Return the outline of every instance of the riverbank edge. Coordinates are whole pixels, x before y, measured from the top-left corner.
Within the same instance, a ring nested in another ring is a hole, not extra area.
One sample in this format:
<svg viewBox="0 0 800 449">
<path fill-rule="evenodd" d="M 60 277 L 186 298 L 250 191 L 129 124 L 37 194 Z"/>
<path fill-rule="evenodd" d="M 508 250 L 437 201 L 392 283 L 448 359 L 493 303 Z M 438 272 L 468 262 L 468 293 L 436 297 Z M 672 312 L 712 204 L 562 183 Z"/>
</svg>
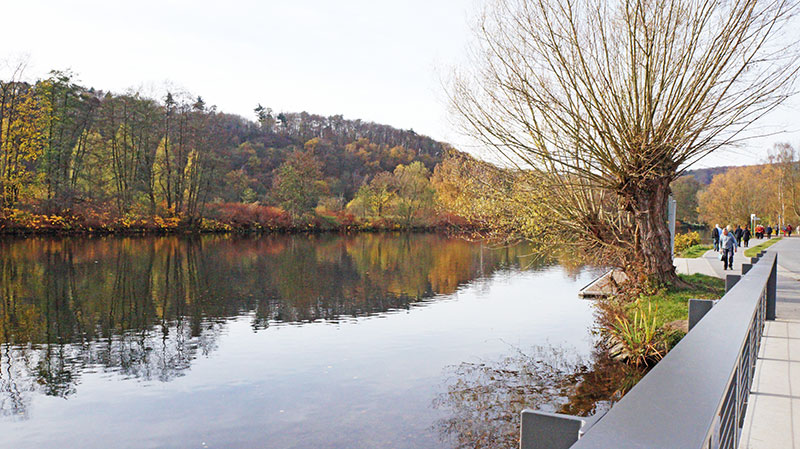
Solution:
<svg viewBox="0 0 800 449">
<path fill-rule="evenodd" d="M 120 228 L 113 229 L 105 228 L 6 228 L 0 227 L 0 237 L 71 236 L 138 236 L 195 235 L 284 235 L 313 234 L 344 234 L 367 233 L 441 233 L 467 236 L 481 230 L 477 227 L 466 227 L 457 225 L 447 226 L 438 225 L 436 226 L 361 226 L 321 227 L 310 226 L 306 227 L 282 227 L 264 228 L 260 227 L 221 229 L 205 229 L 197 227 L 156 228 L 142 227 Z"/>
<path fill-rule="evenodd" d="M 26 236 L 45 235 L 157 235 L 226 234 L 294 234 L 380 232 L 440 232 L 467 235 L 483 231 L 482 227 L 453 214 L 442 213 L 402 220 L 392 217 L 357 218 L 351 214 L 323 211 L 326 213 L 313 212 L 296 218 L 279 209 L 266 207 L 251 208 L 237 205 L 236 209 L 201 217 L 173 216 L 111 216 L 107 213 L 74 214 L 68 213 L 50 215 L 12 209 L 0 210 L 0 235 Z"/>
</svg>

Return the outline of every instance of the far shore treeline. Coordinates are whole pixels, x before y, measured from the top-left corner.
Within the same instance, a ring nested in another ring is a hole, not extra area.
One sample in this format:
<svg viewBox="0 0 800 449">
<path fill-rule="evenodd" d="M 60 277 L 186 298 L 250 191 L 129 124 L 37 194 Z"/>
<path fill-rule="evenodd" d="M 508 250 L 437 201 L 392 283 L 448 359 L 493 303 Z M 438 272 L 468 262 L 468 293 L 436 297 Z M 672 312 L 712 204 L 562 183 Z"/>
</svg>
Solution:
<svg viewBox="0 0 800 449">
<path fill-rule="evenodd" d="M 444 144 L 409 130 L 335 116 L 327 117 L 305 113 L 276 113 L 260 104 L 255 109 L 256 121 L 218 111 L 201 97 L 171 90 L 158 99 L 136 91 L 114 93 L 81 86 L 70 72 L 53 72 L 45 79 L 32 83 L 11 79 L 0 84 L 0 233 L 79 232 L 265 230 L 269 231 L 438 228 L 464 224 L 464 220 L 441 210 L 431 176 L 449 149 Z"/>
<path fill-rule="evenodd" d="M 688 225 L 712 227 L 716 224 L 745 226 L 751 224 L 751 215 L 755 214 L 758 219 L 757 223 L 766 226 L 784 226 L 790 224 L 794 227 L 800 226 L 800 156 L 794 146 L 788 143 L 779 143 L 774 145 L 763 164 L 737 167 L 725 167 L 689 172 L 672 183 L 671 187 L 673 195 L 677 202 L 677 219 Z"/>
</svg>

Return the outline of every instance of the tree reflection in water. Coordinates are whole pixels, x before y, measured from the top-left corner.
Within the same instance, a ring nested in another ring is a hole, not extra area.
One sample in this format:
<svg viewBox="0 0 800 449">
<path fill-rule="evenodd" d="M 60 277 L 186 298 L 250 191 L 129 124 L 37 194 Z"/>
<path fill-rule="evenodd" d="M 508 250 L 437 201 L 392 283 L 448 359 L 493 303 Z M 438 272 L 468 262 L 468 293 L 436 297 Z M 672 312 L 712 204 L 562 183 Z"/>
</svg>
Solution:
<svg viewBox="0 0 800 449">
<path fill-rule="evenodd" d="M 254 332 L 275 325 L 337 320 L 404 309 L 436 295 L 453 293 L 463 284 L 507 267 L 528 265 L 524 260 L 530 248 L 516 247 L 493 251 L 478 243 L 432 235 L 365 234 L 357 236 L 192 237 L 68 238 L 0 239 L 0 416 L 26 419 L 33 393 L 67 398 L 75 393 L 86 371 L 101 371 L 144 381 L 168 381 L 184 374 L 195 358 L 214 350 L 229 318 L 249 318 Z"/>
<path fill-rule="evenodd" d="M 446 412 L 449 416 L 437 422 L 436 427 L 442 439 L 461 449 L 516 448 L 519 444 L 520 414 L 525 408 L 583 416 L 588 416 L 606 410 L 636 383 L 645 373 L 611 360 L 601 349 L 596 349 L 588 360 L 581 358 L 575 348 L 552 347 L 535 347 L 527 353 L 517 350 L 514 354 L 494 362 L 464 363 L 449 368 L 446 391 L 434 400 L 433 406 Z"/>
</svg>

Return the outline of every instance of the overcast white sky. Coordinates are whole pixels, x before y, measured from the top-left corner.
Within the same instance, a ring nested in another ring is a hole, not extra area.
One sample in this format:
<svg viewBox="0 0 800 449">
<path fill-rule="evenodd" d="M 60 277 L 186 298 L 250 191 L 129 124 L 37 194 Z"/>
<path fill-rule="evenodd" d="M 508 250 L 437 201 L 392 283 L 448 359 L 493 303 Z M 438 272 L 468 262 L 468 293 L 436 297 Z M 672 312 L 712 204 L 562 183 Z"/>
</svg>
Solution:
<svg viewBox="0 0 800 449">
<path fill-rule="evenodd" d="M 277 111 L 306 111 L 325 115 L 342 114 L 347 118 L 368 120 L 416 131 L 463 147 L 465 141 L 449 123 L 440 76 L 461 62 L 471 35 L 471 22 L 480 0 L 282 0 L 230 0 L 226 1 L 150 0 L 124 1 L 104 0 L 8 0 L 2 9 L 4 18 L 0 31 L 0 60 L 12 61 L 27 54 L 31 63 L 26 75 L 33 79 L 45 76 L 50 69 L 71 69 L 84 85 L 120 92 L 132 87 L 164 86 L 165 81 L 199 95 L 222 110 L 253 118 L 253 109 L 258 102 Z M 796 98 L 762 122 L 769 130 L 786 129 L 790 133 L 756 140 L 744 147 L 729 150 L 706 159 L 700 166 L 737 165 L 760 162 L 774 141 L 800 142 L 800 99 Z"/>
</svg>

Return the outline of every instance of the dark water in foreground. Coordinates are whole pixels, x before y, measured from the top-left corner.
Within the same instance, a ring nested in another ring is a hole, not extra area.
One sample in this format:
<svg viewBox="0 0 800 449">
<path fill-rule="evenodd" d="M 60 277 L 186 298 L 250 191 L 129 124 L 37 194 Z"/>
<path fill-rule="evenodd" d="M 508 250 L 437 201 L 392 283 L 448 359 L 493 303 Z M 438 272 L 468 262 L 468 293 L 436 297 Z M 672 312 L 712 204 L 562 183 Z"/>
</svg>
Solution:
<svg viewBox="0 0 800 449">
<path fill-rule="evenodd" d="M 587 414 L 615 392 L 602 368 L 606 362 L 592 355 L 590 303 L 577 298 L 577 290 L 592 279 L 592 273 L 534 264 L 526 247 L 491 249 L 478 243 L 432 235 L 370 235 L 338 236 L 227 237 L 43 238 L 0 240 L 0 448 L 72 447 L 357 448 L 504 447 L 515 440 L 517 412 L 525 405 Z"/>
</svg>

